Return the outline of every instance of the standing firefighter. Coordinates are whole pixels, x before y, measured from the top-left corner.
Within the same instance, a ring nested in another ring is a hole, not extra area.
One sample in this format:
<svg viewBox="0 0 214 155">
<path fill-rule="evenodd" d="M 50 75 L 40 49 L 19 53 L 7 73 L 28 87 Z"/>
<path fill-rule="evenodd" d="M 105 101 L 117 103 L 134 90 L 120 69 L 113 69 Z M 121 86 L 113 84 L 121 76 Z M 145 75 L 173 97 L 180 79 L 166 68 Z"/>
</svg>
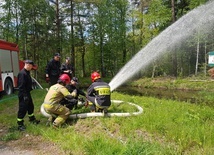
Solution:
<svg viewBox="0 0 214 155">
<path fill-rule="evenodd" d="M 30 74 L 30 70 L 35 69 L 36 66 L 34 65 L 33 61 L 29 60 L 25 60 L 25 64 L 23 69 L 19 72 L 18 77 L 18 87 L 19 91 L 18 95 L 19 101 L 19 107 L 18 114 L 17 118 L 18 130 L 23 131 L 27 128 L 25 127 L 24 122 L 24 118 L 27 112 L 28 112 L 29 121 L 32 123 L 37 124 L 41 121 L 37 120 L 36 119 L 34 115 L 34 106 L 30 92 L 32 89 L 32 80 Z"/>
<path fill-rule="evenodd" d="M 51 86 L 57 83 L 57 81 L 60 75 L 60 55 L 59 53 L 55 53 L 53 59 L 51 59 L 48 63 L 46 67 L 46 82 L 49 82 L 50 86 Z"/>
<path fill-rule="evenodd" d="M 65 98 L 69 100 L 70 100 L 76 97 L 76 94 L 74 93 L 71 94 L 67 89 L 65 86 L 65 85 L 70 83 L 70 77 L 66 74 L 62 74 L 59 78 L 58 83 L 50 87 L 50 88 L 44 100 L 43 106 L 47 113 L 48 113 L 52 116 L 49 118 L 49 122 L 53 122 L 53 127 L 60 127 L 66 120 L 69 116 L 71 112 L 70 109 L 65 106 L 60 104 L 60 101 Z"/>
<path fill-rule="evenodd" d="M 70 57 L 66 57 L 65 64 L 64 62 L 61 66 L 61 70 L 62 74 L 68 74 L 71 79 L 73 76 L 73 74 L 74 70 L 72 64 L 71 66 L 71 61 Z"/>
<path fill-rule="evenodd" d="M 100 111 L 107 113 L 107 110 L 111 104 L 111 96 L 110 87 L 107 83 L 102 80 L 100 74 L 96 72 L 93 72 L 91 75 L 91 79 L 93 83 L 91 84 L 87 90 L 87 99 L 89 102 L 88 104 L 90 107 L 91 112 Z"/>
</svg>

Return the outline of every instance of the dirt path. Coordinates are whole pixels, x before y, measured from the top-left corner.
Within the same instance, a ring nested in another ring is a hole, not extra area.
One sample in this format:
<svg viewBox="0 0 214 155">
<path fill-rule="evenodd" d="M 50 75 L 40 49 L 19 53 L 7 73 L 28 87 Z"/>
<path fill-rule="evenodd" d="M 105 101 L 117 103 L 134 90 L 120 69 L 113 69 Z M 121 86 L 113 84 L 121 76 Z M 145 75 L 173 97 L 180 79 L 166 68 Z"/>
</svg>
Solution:
<svg viewBox="0 0 214 155">
<path fill-rule="evenodd" d="M 12 140 L 6 141 L 0 140 L 0 155 L 59 155 L 59 154 L 63 155 L 64 153 L 60 150 L 58 146 L 53 143 L 46 141 L 40 136 L 33 136 L 27 133 L 23 133 L 19 139 L 17 140 Z M 0 126 L 0 137 L 2 137 L 8 134 L 8 130 L 5 126 L 1 125 Z"/>
</svg>

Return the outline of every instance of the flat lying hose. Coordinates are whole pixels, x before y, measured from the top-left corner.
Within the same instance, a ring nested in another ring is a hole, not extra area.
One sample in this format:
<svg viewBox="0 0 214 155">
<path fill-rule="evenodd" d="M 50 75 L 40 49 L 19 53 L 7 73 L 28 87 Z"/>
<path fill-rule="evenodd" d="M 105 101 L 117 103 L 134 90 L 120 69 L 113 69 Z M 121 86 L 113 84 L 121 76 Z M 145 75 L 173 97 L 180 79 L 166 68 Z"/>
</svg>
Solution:
<svg viewBox="0 0 214 155">
<path fill-rule="evenodd" d="M 114 116 L 125 117 L 129 116 L 140 115 L 143 111 L 143 109 L 139 106 L 133 103 L 127 102 L 129 104 L 136 107 L 138 110 L 138 112 L 128 113 L 129 112 L 125 113 L 108 113 L 104 114 L 101 112 L 86 113 L 74 114 L 69 115 L 69 118 L 72 119 L 80 118 L 95 117 L 100 117 L 107 116 L 111 117 Z M 40 110 L 43 115 L 43 116 L 48 117 L 52 116 L 46 112 L 42 103 Z M 121 103 L 124 101 L 118 100 L 111 100 L 113 104 L 114 103 Z"/>
</svg>

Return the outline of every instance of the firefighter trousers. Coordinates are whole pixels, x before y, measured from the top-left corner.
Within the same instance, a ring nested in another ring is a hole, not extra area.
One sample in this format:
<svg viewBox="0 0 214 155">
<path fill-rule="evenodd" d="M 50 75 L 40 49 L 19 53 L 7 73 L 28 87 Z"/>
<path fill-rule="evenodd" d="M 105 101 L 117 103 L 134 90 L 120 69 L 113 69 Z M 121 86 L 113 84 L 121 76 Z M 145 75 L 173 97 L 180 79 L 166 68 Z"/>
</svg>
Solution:
<svg viewBox="0 0 214 155">
<path fill-rule="evenodd" d="M 97 109 L 107 109 L 110 107 L 108 106 L 104 106 L 99 104 L 97 101 L 96 97 L 88 96 L 87 99 L 89 102 L 89 107 L 91 111 L 97 111 Z"/>
<path fill-rule="evenodd" d="M 60 104 L 49 104 L 45 103 L 43 104 L 45 111 L 46 109 L 46 112 L 53 116 L 53 115 L 57 117 L 56 118 L 53 123 L 53 125 L 58 126 L 62 125 L 64 123 L 71 113 L 71 111 L 66 107 Z"/>
<path fill-rule="evenodd" d="M 28 99 L 29 99 L 27 103 L 24 101 L 24 95 L 20 94 L 18 98 L 19 98 L 19 107 L 18 114 L 17 118 L 21 120 L 23 120 L 24 116 L 25 118 L 26 113 L 28 113 L 29 117 L 32 116 L 33 116 L 34 110 L 34 106 L 31 95 L 29 94 L 27 94 Z"/>
</svg>

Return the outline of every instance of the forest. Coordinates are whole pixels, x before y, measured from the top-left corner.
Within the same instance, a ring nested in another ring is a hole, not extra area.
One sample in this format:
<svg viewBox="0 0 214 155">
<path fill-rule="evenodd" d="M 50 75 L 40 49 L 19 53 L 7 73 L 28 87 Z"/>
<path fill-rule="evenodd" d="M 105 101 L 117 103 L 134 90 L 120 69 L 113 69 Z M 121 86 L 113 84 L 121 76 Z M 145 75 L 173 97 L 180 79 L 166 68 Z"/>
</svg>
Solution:
<svg viewBox="0 0 214 155">
<path fill-rule="evenodd" d="M 103 77 L 114 77 L 118 72 L 128 61 L 154 38 L 183 16 L 195 8 L 206 3 L 209 0 L 35 0 L 0 0 L 0 39 L 18 44 L 20 51 L 20 60 L 31 59 L 40 67 L 34 74 L 38 79 L 44 77 L 45 71 L 44 71 L 48 61 L 52 58 L 53 54 L 57 52 L 61 54 L 61 62 L 65 61 L 65 57 L 70 56 L 75 70 L 75 75 L 79 77 L 86 77 L 90 75 L 91 71 L 98 70 L 101 72 Z M 162 59 L 157 59 L 145 69 L 138 74 L 139 78 L 143 76 L 151 77 L 167 75 L 168 76 L 180 77 L 206 75 L 209 68 L 207 61 L 208 53 L 214 49 L 212 28 L 208 35 L 196 31 L 180 48 L 176 47 L 173 52 L 164 54 Z"/>
<path fill-rule="evenodd" d="M 206 77 L 210 66 L 208 61 L 209 53 L 212 52 L 214 58 L 214 0 L 208 0 L 0 0 L 0 39 L 15 43 L 19 46 L 19 60 L 32 59 L 38 66 L 38 70 L 32 71 L 32 75 L 45 88 L 49 87 L 45 81 L 45 68 L 48 62 L 57 51 L 61 56 L 61 63 L 65 62 L 65 57 L 71 57 L 71 62 L 75 69 L 74 75 L 80 79 L 80 88 L 86 89 L 91 82 L 89 77 L 92 71 L 99 71 L 106 80 L 112 79 L 109 84 L 113 90 L 111 94 L 112 104 L 108 110 L 108 114 L 119 113 L 134 113 L 129 117 L 97 117 L 83 119 L 79 118 L 67 120 L 64 127 L 57 129 L 47 125 L 47 118 L 40 113 L 41 106 L 47 93 L 47 89 L 33 89 L 32 98 L 35 105 L 35 114 L 37 119 L 41 120 L 40 124 L 36 125 L 29 122 L 26 115 L 25 120 L 28 129 L 24 133 L 17 131 L 17 120 L 18 102 L 16 90 L 14 94 L 1 96 L 0 101 L 0 154 L 37 154 L 52 155 L 56 154 L 69 155 L 104 155 L 108 154 L 127 155 L 136 155 L 140 154 L 147 155 L 211 155 L 214 151 L 214 120 L 213 99 L 214 86 L 213 79 L 205 81 L 202 77 Z M 139 79 L 126 84 L 125 91 L 114 90 L 130 77 L 136 68 L 140 68 L 136 75 Z M 86 114 L 91 110 L 84 106 L 73 110 L 71 115 Z M 142 114 L 136 115 L 137 109 L 129 104 L 133 103 L 143 108 Z M 148 60 L 152 63 L 141 69 L 142 64 Z M 165 90 L 174 96 L 167 98 L 159 98 L 168 95 Z M 135 88 L 145 94 L 140 94 L 129 87 Z M 158 93 L 153 97 L 151 91 Z M 138 60 L 130 64 L 130 60 Z M 128 68 L 123 70 L 129 63 Z"/>
</svg>

